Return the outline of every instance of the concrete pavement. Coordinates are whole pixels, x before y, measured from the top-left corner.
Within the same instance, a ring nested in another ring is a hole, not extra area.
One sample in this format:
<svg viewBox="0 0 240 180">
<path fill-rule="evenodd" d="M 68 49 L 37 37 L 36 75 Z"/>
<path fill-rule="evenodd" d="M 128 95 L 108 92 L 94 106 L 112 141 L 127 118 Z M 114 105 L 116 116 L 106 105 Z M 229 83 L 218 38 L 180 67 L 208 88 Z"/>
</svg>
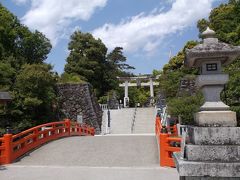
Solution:
<svg viewBox="0 0 240 180">
<path fill-rule="evenodd" d="M 100 136 L 90 137 L 92 136 L 80 137 L 79 136 L 60 139 L 49 143 L 30 153 L 23 158 L 14 164 L 16 165 L 34 165 L 69 166 L 73 166 L 114 167 L 136 167 L 140 166 L 149 167 L 158 167 L 158 151 L 155 136 L 128 136 Z"/>
<path fill-rule="evenodd" d="M 66 166 L 23 166 L 9 165 L 11 166 L 6 166 L 6 170 L 0 170 L 0 179 L 3 180 L 167 180 L 178 180 L 178 175 L 176 169 L 156 167 L 152 168 L 144 167 L 90 167 Z"/>
</svg>

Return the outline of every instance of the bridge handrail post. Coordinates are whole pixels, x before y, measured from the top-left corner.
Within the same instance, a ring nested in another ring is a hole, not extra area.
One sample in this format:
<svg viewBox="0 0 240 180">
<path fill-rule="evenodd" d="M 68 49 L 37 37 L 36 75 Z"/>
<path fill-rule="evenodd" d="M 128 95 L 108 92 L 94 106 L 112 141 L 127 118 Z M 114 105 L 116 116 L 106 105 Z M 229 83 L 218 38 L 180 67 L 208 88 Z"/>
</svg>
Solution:
<svg viewBox="0 0 240 180">
<path fill-rule="evenodd" d="M 169 135 L 165 133 L 160 133 L 160 139 L 159 137 L 160 141 L 160 165 L 163 166 L 168 166 L 168 159 L 169 155 L 167 149 L 166 151 L 166 147 L 170 146 L 168 144 L 167 137 L 168 139 Z"/>
<path fill-rule="evenodd" d="M 66 119 L 64 120 L 65 124 L 67 130 L 68 136 L 71 136 L 71 123 L 70 119 Z"/>
<path fill-rule="evenodd" d="M 5 154 L 5 160 L 4 164 L 8 164 L 12 162 L 13 147 L 12 146 L 13 135 L 11 134 L 4 134 L 3 139 L 5 151 L 4 156 Z"/>
</svg>

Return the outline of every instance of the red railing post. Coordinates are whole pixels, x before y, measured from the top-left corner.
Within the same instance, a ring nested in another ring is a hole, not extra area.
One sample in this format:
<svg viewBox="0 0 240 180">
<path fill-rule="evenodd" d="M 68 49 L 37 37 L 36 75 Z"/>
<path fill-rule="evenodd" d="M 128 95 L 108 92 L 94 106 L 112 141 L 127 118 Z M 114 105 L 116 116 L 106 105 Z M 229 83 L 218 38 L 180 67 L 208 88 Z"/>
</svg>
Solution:
<svg viewBox="0 0 240 180">
<path fill-rule="evenodd" d="M 12 146 L 12 136 L 14 135 L 10 134 L 4 134 L 3 138 L 4 144 L 5 151 L 4 149 L 5 160 L 4 164 L 8 164 L 12 162 L 13 147 Z"/>
<path fill-rule="evenodd" d="M 94 136 L 95 134 L 95 130 L 92 126 L 91 131 L 91 135 Z"/>
<path fill-rule="evenodd" d="M 167 137 L 168 139 L 169 135 L 165 133 L 160 133 L 160 139 L 159 137 L 160 141 L 160 166 L 167 166 L 168 164 L 168 159 L 169 155 L 167 149 L 166 151 L 166 147 L 170 146 L 168 144 Z"/>
<path fill-rule="evenodd" d="M 65 124 L 68 134 L 68 136 L 71 136 L 71 121 L 68 119 L 66 119 L 64 120 Z"/>
</svg>

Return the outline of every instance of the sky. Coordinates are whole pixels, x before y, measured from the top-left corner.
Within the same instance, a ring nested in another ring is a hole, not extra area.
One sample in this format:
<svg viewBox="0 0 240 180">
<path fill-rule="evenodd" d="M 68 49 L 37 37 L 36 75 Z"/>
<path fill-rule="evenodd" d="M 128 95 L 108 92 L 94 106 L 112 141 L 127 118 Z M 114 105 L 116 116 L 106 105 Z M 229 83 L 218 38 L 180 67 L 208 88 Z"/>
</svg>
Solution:
<svg viewBox="0 0 240 180">
<path fill-rule="evenodd" d="M 69 53 L 68 48 L 68 44 L 71 34 L 77 30 L 92 33 L 95 38 L 100 38 L 107 47 L 109 52 L 118 46 L 123 47 L 124 54 L 127 58 L 127 63 L 137 68 L 131 72 L 138 74 L 151 74 L 153 69 L 160 70 L 169 61 L 169 57 L 177 54 L 189 40 L 198 40 L 197 20 L 207 17 L 212 9 L 222 3 L 226 3 L 228 0 L 0 0 L 1 3 L 20 19 L 21 23 L 26 25 L 33 31 L 37 29 L 49 38 L 53 47 L 46 61 L 54 66 L 54 70 L 60 74 L 63 73 L 67 57 Z"/>
</svg>

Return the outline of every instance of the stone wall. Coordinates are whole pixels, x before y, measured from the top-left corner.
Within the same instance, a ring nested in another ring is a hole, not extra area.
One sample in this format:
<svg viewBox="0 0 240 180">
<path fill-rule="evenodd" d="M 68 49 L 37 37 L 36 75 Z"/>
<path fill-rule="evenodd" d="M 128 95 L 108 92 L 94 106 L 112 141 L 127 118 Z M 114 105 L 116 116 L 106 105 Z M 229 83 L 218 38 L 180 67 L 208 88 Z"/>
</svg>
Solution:
<svg viewBox="0 0 240 180">
<path fill-rule="evenodd" d="M 85 84 L 58 84 L 58 88 L 57 86 L 58 92 L 60 113 L 60 117 L 61 119 L 66 118 L 68 118 L 72 120 L 77 120 L 77 115 L 82 115 L 83 117 L 83 122 L 92 126 L 95 127 L 96 133 L 100 133 L 101 126 L 102 120 L 102 111 L 93 92 L 92 86 L 88 83 L 83 83 Z"/>
</svg>

